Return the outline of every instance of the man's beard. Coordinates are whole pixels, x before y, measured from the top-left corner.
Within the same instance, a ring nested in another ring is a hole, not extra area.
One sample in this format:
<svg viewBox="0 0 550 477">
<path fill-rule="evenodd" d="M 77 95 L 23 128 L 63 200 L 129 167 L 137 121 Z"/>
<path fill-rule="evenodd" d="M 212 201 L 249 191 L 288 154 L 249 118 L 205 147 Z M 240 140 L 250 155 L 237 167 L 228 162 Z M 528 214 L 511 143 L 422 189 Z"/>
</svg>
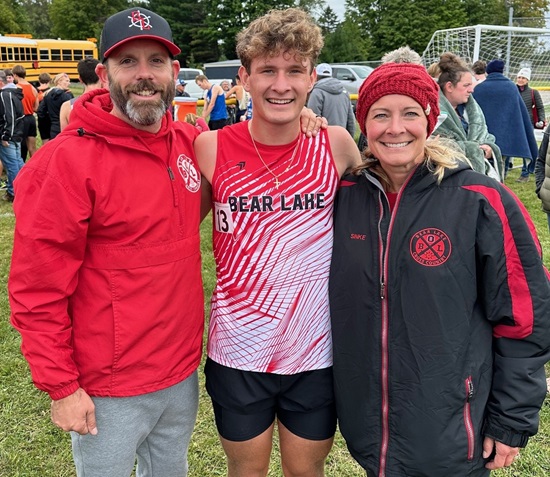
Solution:
<svg viewBox="0 0 550 477">
<path fill-rule="evenodd" d="M 172 103 L 175 95 L 175 83 L 172 78 L 166 88 L 161 85 L 155 85 L 151 80 L 143 80 L 136 84 L 129 86 L 123 91 L 119 83 L 117 82 L 109 75 L 109 84 L 110 94 L 113 102 L 119 110 L 133 122 L 143 126 L 149 126 L 161 121 L 166 112 Z M 141 101 L 130 96 L 130 93 L 138 93 L 142 91 L 149 91 L 160 92 L 161 98 L 156 101 L 147 100 Z"/>
</svg>

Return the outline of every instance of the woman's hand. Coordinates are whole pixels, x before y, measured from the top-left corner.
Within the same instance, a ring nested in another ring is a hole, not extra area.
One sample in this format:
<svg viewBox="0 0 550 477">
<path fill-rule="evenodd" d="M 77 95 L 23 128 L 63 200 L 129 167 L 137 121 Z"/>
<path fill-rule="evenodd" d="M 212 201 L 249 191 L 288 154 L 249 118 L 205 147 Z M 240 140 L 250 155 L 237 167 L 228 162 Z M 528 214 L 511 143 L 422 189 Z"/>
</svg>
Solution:
<svg viewBox="0 0 550 477">
<path fill-rule="evenodd" d="M 494 451 L 494 457 L 486 464 L 485 468 L 492 470 L 510 466 L 519 455 L 519 447 L 511 447 L 486 436 L 483 443 L 483 458 L 487 459 Z"/>
<path fill-rule="evenodd" d="M 490 146 L 486 144 L 483 144 L 479 146 L 484 152 L 484 157 L 487 159 L 491 158 L 493 153 L 491 148 Z"/>
</svg>

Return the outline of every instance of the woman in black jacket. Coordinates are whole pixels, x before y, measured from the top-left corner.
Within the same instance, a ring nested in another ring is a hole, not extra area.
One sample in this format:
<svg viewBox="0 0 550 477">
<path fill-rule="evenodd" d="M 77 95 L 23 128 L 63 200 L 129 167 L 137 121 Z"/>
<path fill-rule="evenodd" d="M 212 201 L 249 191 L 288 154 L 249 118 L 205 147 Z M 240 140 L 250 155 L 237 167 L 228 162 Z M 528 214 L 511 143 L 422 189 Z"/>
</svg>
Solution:
<svg viewBox="0 0 550 477">
<path fill-rule="evenodd" d="M 537 432 L 539 411 L 546 394 L 544 364 L 550 359 L 550 278 L 542 263 L 540 246 L 532 223 L 518 199 L 499 182 L 473 170 L 458 148 L 440 139 L 429 139 L 439 113 L 437 86 L 421 65 L 388 63 L 377 68 L 360 87 L 356 118 L 369 143 L 365 162 L 342 181 L 335 212 L 335 233 L 330 285 L 336 403 L 340 429 L 354 458 L 366 469 L 368 477 L 486 477 L 491 470 L 511 465 L 528 438 Z"/>
<path fill-rule="evenodd" d="M 516 84 L 523 101 L 525 104 L 533 127 L 537 129 L 545 129 L 545 113 L 544 104 L 539 91 L 531 88 L 528 84 L 531 78 L 531 68 L 521 68 L 517 75 Z M 533 174 L 535 167 L 535 161 L 528 162 L 524 158 L 521 174 L 517 181 L 520 182 L 527 182 L 529 178 L 529 174 Z"/>
<path fill-rule="evenodd" d="M 42 120 L 46 117 L 49 117 L 50 123 L 50 134 L 49 139 L 53 139 L 61 132 L 60 121 L 60 112 L 61 106 L 64 102 L 73 98 L 74 97 L 69 88 L 70 82 L 69 76 L 65 73 L 60 73 L 54 77 L 53 83 L 54 87 L 50 90 L 45 95 L 37 113 L 38 117 Z"/>
</svg>

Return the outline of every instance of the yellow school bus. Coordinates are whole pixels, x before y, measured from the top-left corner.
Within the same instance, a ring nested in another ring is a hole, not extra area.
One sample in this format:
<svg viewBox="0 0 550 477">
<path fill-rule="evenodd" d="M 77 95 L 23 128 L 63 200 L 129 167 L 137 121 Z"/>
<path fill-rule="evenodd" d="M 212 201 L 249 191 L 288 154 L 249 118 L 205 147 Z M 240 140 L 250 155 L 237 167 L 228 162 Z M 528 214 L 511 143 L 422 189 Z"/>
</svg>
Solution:
<svg viewBox="0 0 550 477">
<path fill-rule="evenodd" d="M 0 35 L 0 69 L 11 69 L 17 64 L 24 66 L 27 73 L 26 77 L 27 81 L 37 81 L 40 74 L 44 72 L 49 73 L 52 78 L 59 73 L 67 73 L 72 81 L 78 81 L 77 62 L 86 57 L 98 58 L 97 42 L 95 38 L 84 40 L 31 39 L 29 35 Z"/>
<path fill-rule="evenodd" d="M 78 81 L 77 65 L 80 60 L 89 57 L 98 58 L 98 51 L 95 39 L 81 40 L 65 40 L 43 39 L 36 39 L 38 50 L 39 71 L 49 73 L 52 78 L 59 73 L 67 73 L 72 81 Z"/>
<path fill-rule="evenodd" d="M 40 68 L 38 54 L 38 45 L 36 40 L 22 37 L 0 36 L 0 69 L 12 69 L 14 65 L 19 64 L 25 67 L 28 81 L 37 81 L 40 73 Z"/>
</svg>

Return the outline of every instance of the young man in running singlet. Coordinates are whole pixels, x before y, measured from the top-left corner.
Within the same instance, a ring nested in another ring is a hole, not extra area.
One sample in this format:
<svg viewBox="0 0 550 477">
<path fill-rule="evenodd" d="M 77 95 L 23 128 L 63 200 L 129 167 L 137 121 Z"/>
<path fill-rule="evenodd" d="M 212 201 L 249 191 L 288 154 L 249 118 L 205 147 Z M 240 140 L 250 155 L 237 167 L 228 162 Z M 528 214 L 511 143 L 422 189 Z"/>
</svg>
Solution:
<svg viewBox="0 0 550 477">
<path fill-rule="evenodd" d="M 344 128 L 336 126 L 324 130 L 313 139 L 300 132 L 300 113 L 316 80 L 314 66 L 323 44 L 320 30 L 306 13 L 299 9 L 274 10 L 253 22 L 238 36 L 237 51 L 243 66 L 239 70 L 244 88 L 250 92 L 254 106 L 253 119 L 217 131 L 202 133 L 194 143 L 203 177 L 204 214 L 213 203 L 214 251 L 217 267 L 217 285 L 213 295 L 206 369 L 207 389 L 212 399 L 218 429 L 228 464 L 228 475 L 232 477 L 266 476 L 268 470 L 274 424 L 277 418 L 283 471 L 286 477 L 323 476 L 325 459 L 331 448 L 336 425 L 332 386 L 332 356 L 328 296 L 328 277 L 332 243 L 332 218 L 333 202 L 340 178 L 346 170 L 361 161 L 356 144 Z"/>
<path fill-rule="evenodd" d="M 205 75 L 198 75 L 195 80 L 198 86 L 206 92 L 205 99 L 205 103 L 202 114 L 202 118 L 205 120 L 209 117 L 208 125 L 211 131 L 221 129 L 227 125 L 227 111 L 225 101 L 225 94 L 220 85 L 212 84 Z"/>
</svg>

